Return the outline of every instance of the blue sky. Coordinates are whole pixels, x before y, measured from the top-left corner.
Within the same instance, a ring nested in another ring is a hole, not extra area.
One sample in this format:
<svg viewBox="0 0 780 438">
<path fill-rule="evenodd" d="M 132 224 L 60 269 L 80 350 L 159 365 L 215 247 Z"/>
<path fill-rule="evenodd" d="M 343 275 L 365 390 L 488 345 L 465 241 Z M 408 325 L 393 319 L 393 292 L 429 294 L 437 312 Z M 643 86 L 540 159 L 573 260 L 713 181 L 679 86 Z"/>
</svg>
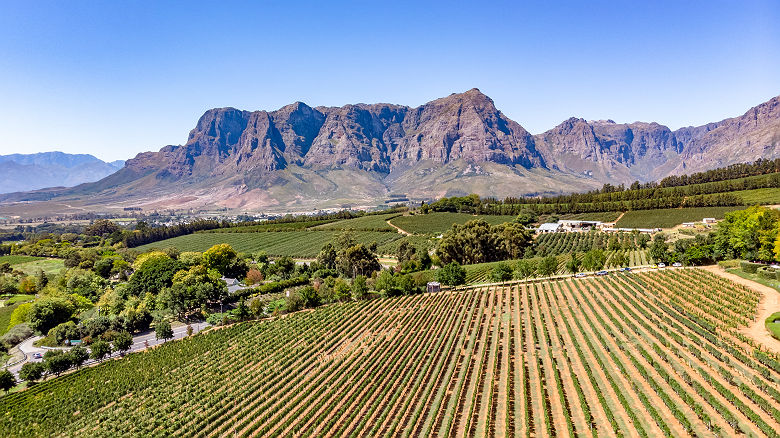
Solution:
<svg viewBox="0 0 780 438">
<path fill-rule="evenodd" d="M 543 132 L 571 116 L 593 119 L 610 118 L 619 122 L 656 121 L 674 128 L 700 124 L 742 114 L 747 109 L 780 93 L 780 1 L 524 2 L 291 2 L 72 2 L 0 2 L 0 154 L 61 150 L 74 153 L 91 153 L 103 159 L 122 159 L 169 144 L 181 144 L 205 109 L 227 106 L 250 110 L 275 109 L 299 99 L 313 106 L 387 102 L 416 106 L 433 99 L 477 87 L 492 98 L 499 109 L 533 133 Z"/>
</svg>

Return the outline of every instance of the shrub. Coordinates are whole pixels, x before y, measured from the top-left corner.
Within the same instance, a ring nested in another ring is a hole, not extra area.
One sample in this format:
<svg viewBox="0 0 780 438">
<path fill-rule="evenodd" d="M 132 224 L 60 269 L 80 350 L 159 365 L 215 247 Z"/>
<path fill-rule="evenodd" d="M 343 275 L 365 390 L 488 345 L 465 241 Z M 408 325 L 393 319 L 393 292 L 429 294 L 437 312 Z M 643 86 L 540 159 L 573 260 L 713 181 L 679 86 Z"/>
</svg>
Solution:
<svg viewBox="0 0 780 438">
<path fill-rule="evenodd" d="M 756 273 L 758 268 L 762 265 L 760 264 L 747 261 L 743 261 L 740 263 L 740 267 L 744 272 L 749 273 Z"/>
<path fill-rule="evenodd" d="M 757 273 L 758 273 L 760 277 L 767 279 L 775 279 L 776 277 L 776 273 L 774 269 L 773 268 L 765 267 L 761 267 L 757 269 Z"/>
<path fill-rule="evenodd" d="M 17 325 L 10 329 L 7 333 L 0 337 L 0 341 L 3 345 L 9 349 L 18 344 L 29 337 L 33 335 L 33 331 L 27 323 L 23 323 Z"/>
</svg>

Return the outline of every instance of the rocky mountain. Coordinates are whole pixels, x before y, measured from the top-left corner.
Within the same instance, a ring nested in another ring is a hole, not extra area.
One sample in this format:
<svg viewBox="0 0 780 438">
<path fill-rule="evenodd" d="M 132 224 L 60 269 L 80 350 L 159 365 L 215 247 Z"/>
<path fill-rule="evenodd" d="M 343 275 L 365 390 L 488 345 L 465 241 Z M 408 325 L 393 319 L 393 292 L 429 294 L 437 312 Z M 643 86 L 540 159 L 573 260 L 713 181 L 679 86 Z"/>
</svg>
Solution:
<svg viewBox="0 0 780 438">
<path fill-rule="evenodd" d="M 0 197 L 0 201 L 67 199 L 72 198 L 125 206 L 139 206 L 151 208 L 218 206 L 231 208 L 288 210 L 353 205 L 376 205 L 392 194 L 402 194 L 416 200 L 472 193 L 497 197 L 546 194 L 586 190 L 607 182 L 615 184 L 658 179 L 671 174 L 698 171 L 730 164 L 780 156 L 780 96 L 756 107 L 739 117 L 675 131 L 657 123 L 636 122 L 627 124 L 571 118 L 550 130 L 534 136 L 498 110 L 491 99 L 476 89 L 432 101 L 416 108 L 390 104 L 357 104 L 340 107 L 311 107 L 299 101 L 275 111 L 244 111 L 232 108 L 210 109 L 199 119 L 184 145 L 168 145 L 156 152 L 145 152 L 126 162 L 124 168 L 102 180 L 67 190 L 48 190 Z"/>
<path fill-rule="evenodd" d="M 83 183 L 97 181 L 115 172 L 123 167 L 125 161 L 104 162 L 91 155 L 81 154 L 68 154 L 61 152 L 44 152 L 46 153 L 0 155 L 0 193 L 4 193 L 34 190 L 49 187 L 55 187 L 59 186 L 70 187 Z"/>
</svg>

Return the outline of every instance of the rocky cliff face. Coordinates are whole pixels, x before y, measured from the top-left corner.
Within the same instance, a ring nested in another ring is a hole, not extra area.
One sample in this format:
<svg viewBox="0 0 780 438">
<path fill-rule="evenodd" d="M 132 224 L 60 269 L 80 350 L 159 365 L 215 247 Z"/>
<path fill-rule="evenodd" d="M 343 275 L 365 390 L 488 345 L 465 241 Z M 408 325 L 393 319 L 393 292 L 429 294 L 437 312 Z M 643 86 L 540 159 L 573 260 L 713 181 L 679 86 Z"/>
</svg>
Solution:
<svg viewBox="0 0 780 438">
<path fill-rule="evenodd" d="M 157 167 L 161 177 L 191 177 L 252 172 L 268 172 L 285 168 L 290 164 L 322 168 L 345 167 L 383 173 L 421 161 L 430 161 L 443 164 L 462 159 L 471 162 L 491 162 L 528 167 L 544 167 L 544 159 L 535 149 L 533 137 L 517 123 L 507 118 L 494 107 L 493 101 L 476 89 L 439 99 L 417 108 L 386 104 L 360 104 L 334 108 L 312 108 L 302 103 L 291 104 L 273 112 L 260 111 L 250 112 L 227 108 L 209 110 L 200 118 L 184 146 L 167 146 L 156 153 L 141 154 L 128 162 L 128 167 L 137 171 Z"/>
<path fill-rule="evenodd" d="M 212 204 L 238 206 L 290 205 L 331 197 L 335 203 L 357 199 L 371 204 L 387 193 L 407 193 L 419 198 L 471 193 L 495 196 L 556 193 L 587 189 L 609 182 L 615 184 L 654 180 L 673 174 L 704 170 L 734 163 L 780 156 L 780 96 L 749 110 L 742 116 L 697 127 L 688 127 L 673 131 L 661 124 L 638 122 L 627 124 L 571 118 L 550 130 L 534 136 L 499 111 L 491 99 L 476 89 L 435 100 L 416 108 L 389 104 L 357 104 L 340 107 L 310 107 L 300 101 L 271 112 L 221 108 L 209 110 L 199 119 L 184 145 L 168 145 L 156 152 L 143 153 L 128 161 L 122 170 L 99 182 L 79 188 L 73 194 L 95 196 L 110 192 L 115 199 L 143 192 L 153 199 L 178 197 L 177 205 Z"/>
</svg>

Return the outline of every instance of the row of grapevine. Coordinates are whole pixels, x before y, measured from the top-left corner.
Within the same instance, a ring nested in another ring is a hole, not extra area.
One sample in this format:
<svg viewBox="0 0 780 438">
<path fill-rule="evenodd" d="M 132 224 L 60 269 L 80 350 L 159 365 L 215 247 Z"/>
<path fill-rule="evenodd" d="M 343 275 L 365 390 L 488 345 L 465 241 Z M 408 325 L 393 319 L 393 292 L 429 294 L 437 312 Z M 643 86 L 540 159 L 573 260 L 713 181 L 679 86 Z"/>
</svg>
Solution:
<svg viewBox="0 0 780 438">
<path fill-rule="evenodd" d="M 780 374 L 777 356 L 761 349 L 739 331 L 756 312 L 760 296 L 753 291 L 696 268 L 487 287 L 326 306 L 273 319 L 228 326 L 72 373 L 0 399 L 0 429 L 4 436 L 238 436 L 491 436 L 731 436 L 736 435 L 777 437 L 780 426 Z"/>
</svg>

